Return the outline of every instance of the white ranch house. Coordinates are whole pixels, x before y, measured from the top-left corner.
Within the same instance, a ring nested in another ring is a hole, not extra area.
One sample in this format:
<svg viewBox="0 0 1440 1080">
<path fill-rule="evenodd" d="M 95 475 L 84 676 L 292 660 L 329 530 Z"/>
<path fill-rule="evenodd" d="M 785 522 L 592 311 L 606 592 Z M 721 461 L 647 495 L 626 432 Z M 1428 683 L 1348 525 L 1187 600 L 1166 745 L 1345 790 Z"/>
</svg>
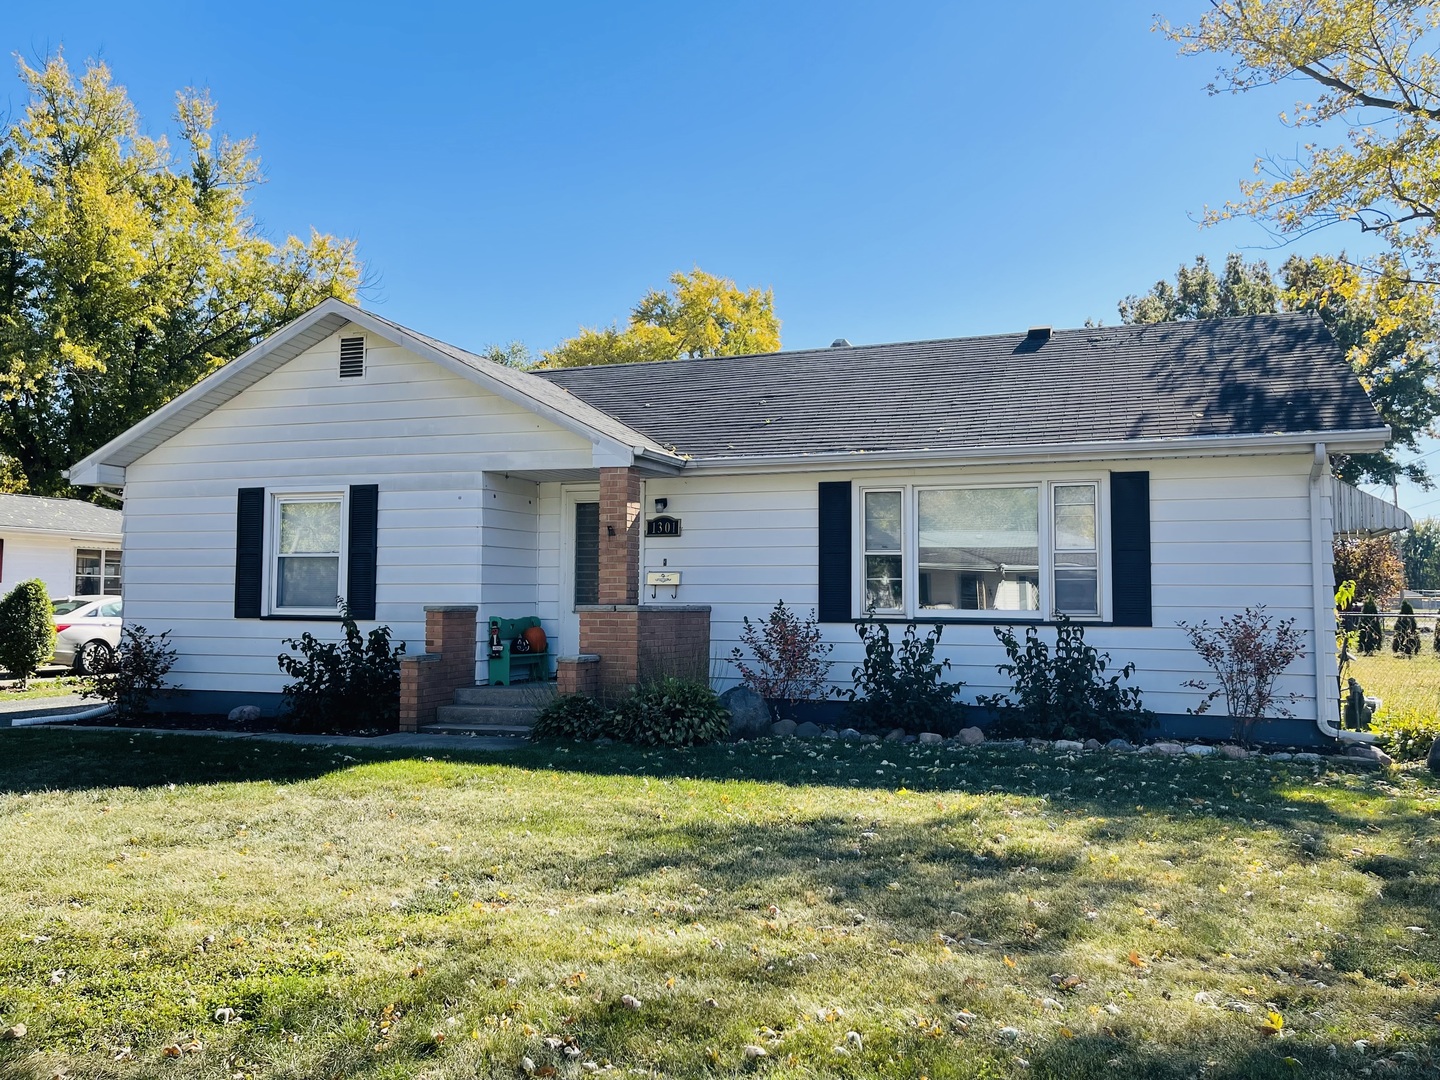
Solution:
<svg viewBox="0 0 1440 1080">
<path fill-rule="evenodd" d="M 75 595 L 120 595 L 122 583 L 121 554 L 122 512 L 77 500 L 14 494 L 0 494 L 0 595 L 10 592 L 20 581 L 42 579 L 51 598 Z"/>
<path fill-rule="evenodd" d="M 676 664 L 735 679 L 727 659 L 744 617 L 761 618 L 777 601 L 820 614 L 841 682 L 861 656 L 853 621 L 865 617 L 945 623 L 943 651 L 972 695 L 1001 689 L 994 625 L 1052 622 L 1060 613 L 1087 624 L 1087 640 L 1136 667 L 1146 704 L 1177 731 L 1201 732 L 1187 680 L 1209 675 L 1176 624 L 1223 617 L 1256 603 L 1299 622 L 1312 646 L 1283 678 L 1300 720 L 1273 732 L 1291 742 L 1333 735 L 1338 706 L 1334 661 L 1331 538 L 1337 526 L 1331 458 L 1382 449 L 1389 435 L 1321 322 L 1296 315 L 1010 335 L 532 373 L 511 370 L 333 299 L 320 305 L 72 468 L 72 482 L 125 488 L 126 619 L 173 634 L 180 707 L 209 712 L 244 703 L 278 705 L 281 638 L 333 632 L 333 597 L 344 596 L 364 625 L 387 623 L 413 654 L 406 668 L 405 722 L 421 724 L 457 685 L 485 681 L 484 620 L 537 615 L 559 655 L 562 688 L 619 687 Z"/>
</svg>

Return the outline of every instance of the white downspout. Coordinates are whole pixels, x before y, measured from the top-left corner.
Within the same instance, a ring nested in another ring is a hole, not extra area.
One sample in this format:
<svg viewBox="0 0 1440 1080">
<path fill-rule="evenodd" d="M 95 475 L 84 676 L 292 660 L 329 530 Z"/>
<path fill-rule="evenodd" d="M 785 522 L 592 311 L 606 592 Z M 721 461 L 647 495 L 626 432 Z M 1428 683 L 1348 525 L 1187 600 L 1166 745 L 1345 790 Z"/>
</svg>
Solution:
<svg viewBox="0 0 1440 1080">
<path fill-rule="evenodd" d="M 1324 736 L 1344 742 L 1373 743 L 1377 737 L 1369 733 L 1344 730 L 1326 715 L 1331 702 L 1330 691 L 1338 685 L 1338 670 L 1333 643 L 1326 629 L 1335 623 L 1333 580 L 1327 580 L 1323 569 L 1329 562 L 1327 555 L 1333 545 L 1333 538 L 1325 527 L 1323 512 L 1324 484 L 1329 482 L 1329 461 L 1325 443 L 1316 443 L 1309 475 L 1309 505 L 1310 509 L 1313 621 L 1315 629 L 1315 693 L 1317 727 Z M 1333 701 L 1338 718 L 1338 697 Z"/>
</svg>

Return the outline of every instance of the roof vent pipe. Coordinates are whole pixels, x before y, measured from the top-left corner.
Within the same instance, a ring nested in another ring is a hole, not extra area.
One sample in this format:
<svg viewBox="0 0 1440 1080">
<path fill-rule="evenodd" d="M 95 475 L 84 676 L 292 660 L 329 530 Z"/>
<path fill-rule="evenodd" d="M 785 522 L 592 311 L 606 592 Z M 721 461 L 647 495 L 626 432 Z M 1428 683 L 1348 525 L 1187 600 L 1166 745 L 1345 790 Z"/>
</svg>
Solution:
<svg viewBox="0 0 1440 1080">
<path fill-rule="evenodd" d="M 851 342 L 842 337 L 834 340 L 831 345 L 831 348 L 848 348 L 852 347 Z"/>
<path fill-rule="evenodd" d="M 1053 332 L 1051 326 L 1036 326 L 1029 329 L 1026 335 L 1026 341 L 1038 345 L 1044 344 L 1050 340 Z"/>
</svg>

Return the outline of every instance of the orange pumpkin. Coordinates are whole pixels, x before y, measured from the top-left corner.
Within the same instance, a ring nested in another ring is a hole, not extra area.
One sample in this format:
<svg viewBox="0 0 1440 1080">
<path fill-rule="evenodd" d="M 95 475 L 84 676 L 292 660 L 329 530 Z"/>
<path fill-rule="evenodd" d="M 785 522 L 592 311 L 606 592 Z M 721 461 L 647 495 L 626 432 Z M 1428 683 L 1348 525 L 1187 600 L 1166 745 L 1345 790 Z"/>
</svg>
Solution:
<svg viewBox="0 0 1440 1080">
<path fill-rule="evenodd" d="M 535 626 L 523 630 L 522 637 L 530 644 L 532 652 L 539 653 L 545 652 L 547 645 L 547 638 L 542 628 Z"/>
</svg>

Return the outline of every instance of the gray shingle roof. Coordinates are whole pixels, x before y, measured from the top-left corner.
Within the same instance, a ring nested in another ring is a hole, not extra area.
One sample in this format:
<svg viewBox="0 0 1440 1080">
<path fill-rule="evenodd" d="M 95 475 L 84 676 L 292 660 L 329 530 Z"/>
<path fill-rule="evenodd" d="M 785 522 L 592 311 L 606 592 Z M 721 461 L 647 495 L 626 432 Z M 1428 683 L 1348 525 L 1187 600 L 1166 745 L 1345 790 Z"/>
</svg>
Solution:
<svg viewBox="0 0 1440 1080">
<path fill-rule="evenodd" d="M 1376 430 L 1382 424 L 1333 338 L 1317 317 L 1291 314 L 1060 331 L 1038 348 L 1021 334 L 534 372 L 659 443 L 696 457 L 974 449 L 1135 439 Z"/>
<path fill-rule="evenodd" d="M 122 529 L 122 515 L 120 511 L 101 507 L 77 500 L 0 493 L 0 532 L 11 531 L 52 533 L 79 536 L 93 535 L 120 537 Z"/>
</svg>

